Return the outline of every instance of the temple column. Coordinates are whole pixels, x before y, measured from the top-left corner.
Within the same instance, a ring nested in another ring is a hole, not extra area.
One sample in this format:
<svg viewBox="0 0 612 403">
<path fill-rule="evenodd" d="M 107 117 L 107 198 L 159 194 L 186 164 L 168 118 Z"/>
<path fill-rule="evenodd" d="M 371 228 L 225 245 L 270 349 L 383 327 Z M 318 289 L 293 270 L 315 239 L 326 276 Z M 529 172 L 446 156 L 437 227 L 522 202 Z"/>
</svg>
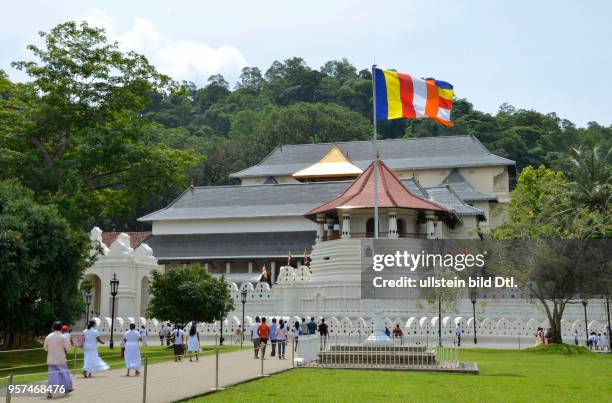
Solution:
<svg viewBox="0 0 612 403">
<path fill-rule="evenodd" d="M 347 239 L 351 237 L 350 232 L 351 234 L 350 221 L 350 213 L 346 212 L 345 212 L 343 213 L 342 214 L 342 237 L 343 239 Z"/>
<path fill-rule="evenodd" d="M 204 270 L 207 272 L 209 272 L 209 263 L 205 262 L 207 263 L 204 263 Z"/>
<path fill-rule="evenodd" d="M 226 262 L 225 264 L 226 270 L 226 274 L 230 274 L 231 272 L 231 264 L 230 262 Z"/>
<path fill-rule="evenodd" d="M 323 241 L 324 235 L 324 228 L 325 224 L 324 217 L 322 214 L 317 214 L 316 218 L 317 224 L 317 231 L 315 243 L 319 243 Z"/>
<path fill-rule="evenodd" d="M 254 262 L 250 261 L 248 263 L 248 272 L 249 274 L 253 273 L 253 263 Z"/>
<path fill-rule="evenodd" d="M 435 214 L 428 212 L 426 215 L 426 231 L 427 239 L 435 239 L 437 238 L 436 229 L 436 219 L 437 221 Z"/>
<path fill-rule="evenodd" d="M 389 211 L 388 214 L 388 238 L 393 239 L 397 239 L 399 236 L 397 230 L 397 213 L 394 211 Z"/>
<path fill-rule="evenodd" d="M 271 271 L 270 276 L 271 274 L 271 283 L 273 284 L 275 283 L 276 275 L 276 262 L 274 261 L 273 260 L 270 264 Z"/>
<path fill-rule="evenodd" d="M 330 238 L 331 240 L 331 238 L 333 234 L 334 224 L 334 220 L 330 218 L 329 217 L 326 221 L 326 232 L 328 241 Z"/>
</svg>

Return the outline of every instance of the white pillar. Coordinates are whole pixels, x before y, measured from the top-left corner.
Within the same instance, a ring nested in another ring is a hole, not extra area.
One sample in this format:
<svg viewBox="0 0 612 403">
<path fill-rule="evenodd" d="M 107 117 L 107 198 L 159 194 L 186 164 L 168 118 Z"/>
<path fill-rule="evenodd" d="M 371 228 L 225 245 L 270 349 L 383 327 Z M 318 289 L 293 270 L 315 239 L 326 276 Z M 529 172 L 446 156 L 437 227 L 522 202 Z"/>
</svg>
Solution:
<svg viewBox="0 0 612 403">
<path fill-rule="evenodd" d="M 331 240 L 331 238 L 333 234 L 334 224 L 334 220 L 330 218 L 329 217 L 326 221 L 326 232 L 328 241 L 330 238 Z"/>
<path fill-rule="evenodd" d="M 347 239 L 351 237 L 350 235 L 351 231 L 350 224 L 350 213 L 346 212 L 345 211 L 342 215 L 342 238 Z"/>
<path fill-rule="evenodd" d="M 230 262 L 226 262 L 225 264 L 226 270 L 226 274 L 230 274 L 231 272 L 231 264 Z"/>
<path fill-rule="evenodd" d="M 325 226 L 324 216 L 321 214 L 317 214 L 316 218 L 317 222 L 317 226 L 316 243 L 323 241 L 324 235 L 324 224 Z"/>
<path fill-rule="evenodd" d="M 271 281 L 273 285 L 275 283 L 276 275 L 276 263 L 277 262 L 273 261 L 270 263 L 271 271 Z"/>
<path fill-rule="evenodd" d="M 204 270 L 207 272 L 209 272 L 209 263 L 204 263 Z"/>
<path fill-rule="evenodd" d="M 393 239 L 397 239 L 399 236 L 397 230 L 397 213 L 394 211 L 389 211 L 388 214 L 388 238 Z"/>
<path fill-rule="evenodd" d="M 436 224 L 435 226 L 436 216 L 432 213 L 427 212 L 426 217 L 426 225 L 427 239 L 436 239 L 437 236 L 436 231 Z"/>
<path fill-rule="evenodd" d="M 253 262 L 249 261 L 248 264 L 248 273 L 253 273 Z"/>
</svg>

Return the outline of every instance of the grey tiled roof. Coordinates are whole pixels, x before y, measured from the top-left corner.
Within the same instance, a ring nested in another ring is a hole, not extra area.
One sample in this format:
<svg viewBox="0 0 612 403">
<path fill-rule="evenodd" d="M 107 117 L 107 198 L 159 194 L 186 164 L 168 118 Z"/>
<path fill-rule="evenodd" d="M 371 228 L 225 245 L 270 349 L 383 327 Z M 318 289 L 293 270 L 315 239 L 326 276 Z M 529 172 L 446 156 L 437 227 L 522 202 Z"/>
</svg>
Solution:
<svg viewBox="0 0 612 403">
<path fill-rule="evenodd" d="M 139 219 L 141 221 L 153 221 L 228 218 L 302 216 L 307 212 L 333 199 L 342 193 L 353 182 L 349 181 L 340 181 L 336 182 L 323 182 L 269 185 L 247 185 L 196 187 L 187 190 L 166 208 L 152 213 Z M 412 179 L 403 179 L 402 183 L 414 194 L 425 199 L 432 199 L 437 202 L 437 197 L 442 197 L 439 192 L 430 195 L 428 188 L 424 188 Z"/>
<path fill-rule="evenodd" d="M 515 165 L 514 161 L 492 154 L 473 136 L 442 136 L 404 139 L 379 140 L 377 144 L 380 157 L 390 169 L 412 169 L 484 166 Z M 319 161 L 334 146 L 338 146 L 343 153 L 359 168 L 364 169 L 372 162 L 372 144 L 369 140 L 348 142 L 293 145 L 283 145 L 276 148 L 262 161 L 258 164 L 230 175 L 230 177 L 237 178 L 256 176 L 290 175 Z"/>
<path fill-rule="evenodd" d="M 465 180 L 461 174 L 457 169 L 453 169 L 445 180 L 445 181 L 450 187 L 462 200 L 467 201 L 493 201 L 497 200 L 496 196 L 479 191 L 474 188 Z"/>
<path fill-rule="evenodd" d="M 299 216 L 315 208 L 339 195 L 352 182 L 345 181 L 341 182 L 329 182 L 263 185 L 245 185 L 196 187 L 187 190 L 166 208 L 150 214 L 139 219 L 141 221 L 172 220 L 208 218 L 253 217 L 288 216 Z"/>
<path fill-rule="evenodd" d="M 466 204 L 461 199 L 449 186 L 439 186 L 427 188 L 427 192 L 434 201 L 453 211 L 460 216 L 480 216 L 484 217 L 484 212 L 481 210 Z"/>
<path fill-rule="evenodd" d="M 155 257 L 161 261 L 210 259 L 271 258 L 286 258 L 289 249 L 297 257 L 301 256 L 304 249 L 310 251 L 315 239 L 316 231 L 302 231 L 298 232 L 273 232 L 251 233 L 234 233 L 159 235 L 153 235 L 146 243 L 153 249 Z"/>
</svg>

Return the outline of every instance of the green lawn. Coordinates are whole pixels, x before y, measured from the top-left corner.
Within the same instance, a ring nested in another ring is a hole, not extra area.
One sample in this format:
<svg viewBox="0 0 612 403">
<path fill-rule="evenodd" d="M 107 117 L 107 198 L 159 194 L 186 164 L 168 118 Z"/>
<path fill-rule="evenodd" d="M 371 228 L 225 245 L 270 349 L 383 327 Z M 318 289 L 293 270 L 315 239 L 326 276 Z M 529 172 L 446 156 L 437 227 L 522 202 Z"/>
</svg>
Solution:
<svg viewBox="0 0 612 403">
<path fill-rule="evenodd" d="M 462 349 L 459 358 L 463 361 L 476 361 L 480 368 L 480 375 L 447 374 L 359 370 L 297 369 L 233 387 L 223 391 L 197 399 L 191 402 L 247 402 L 305 401 L 348 402 L 354 401 L 417 402 L 606 402 L 612 401 L 612 355 L 577 351 L 570 347 L 567 352 L 565 348 L 556 348 L 552 351 L 517 351 L 485 349 Z"/>
<path fill-rule="evenodd" d="M 6 377 L 9 373 L 13 373 L 16 382 L 21 382 L 43 380 L 47 378 L 46 373 L 47 369 L 46 360 L 46 353 L 41 349 L 13 353 L 0 351 L 0 387 L 6 384 Z M 172 355 L 173 351 L 165 346 L 152 345 L 140 348 L 143 356 L 148 355 L 150 364 L 153 364 L 173 359 Z M 124 362 L 120 355 L 120 349 L 118 345 L 112 350 L 106 346 L 100 346 L 98 350 L 100 355 L 106 363 L 110 365 L 112 369 L 120 368 L 124 368 Z M 70 350 L 68 366 L 73 374 L 80 374 L 83 361 L 83 353 L 81 348 L 77 348 L 76 361 L 75 366 L 74 354 L 74 350 Z M 238 350 L 239 346 L 227 346 L 220 346 L 220 352 L 225 352 Z M 207 355 L 214 353 L 213 346 L 203 346 L 203 354 Z M 14 369 L 6 369 L 6 368 L 28 366 L 24 368 Z M 25 348 L 37 347 L 40 345 L 32 345 Z"/>
</svg>

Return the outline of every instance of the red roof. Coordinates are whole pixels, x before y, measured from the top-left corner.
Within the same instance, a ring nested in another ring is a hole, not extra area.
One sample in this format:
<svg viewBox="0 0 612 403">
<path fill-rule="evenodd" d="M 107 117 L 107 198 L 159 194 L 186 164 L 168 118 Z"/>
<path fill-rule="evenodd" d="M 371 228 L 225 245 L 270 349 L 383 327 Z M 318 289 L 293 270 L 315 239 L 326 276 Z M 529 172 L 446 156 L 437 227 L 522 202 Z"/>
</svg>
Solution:
<svg viewBox="0 0 612 403">
<path fill-rule="evenodd" d="M 378 161 L 378 206 L 437 211 L 448 211 L 437 204 L 412 194 L 401 182 L 397 177 L 382 161 Z M 374 161 L 341 195 L 330 201 L 310 211 L 305 215 L 328 212 L 340 208 L 372 208 L 374 205 Z"/>
<path fill-rule="evenodd" d="M 149 230 L 144 232 L 125 232 L 130 238 L 131 247 L 134 249 L 136 248 L 148 238 L 153 234 Z M 102 232 L 102 241 L 108 248 L 115 241 L 121 232 Z"/>
</svg>

